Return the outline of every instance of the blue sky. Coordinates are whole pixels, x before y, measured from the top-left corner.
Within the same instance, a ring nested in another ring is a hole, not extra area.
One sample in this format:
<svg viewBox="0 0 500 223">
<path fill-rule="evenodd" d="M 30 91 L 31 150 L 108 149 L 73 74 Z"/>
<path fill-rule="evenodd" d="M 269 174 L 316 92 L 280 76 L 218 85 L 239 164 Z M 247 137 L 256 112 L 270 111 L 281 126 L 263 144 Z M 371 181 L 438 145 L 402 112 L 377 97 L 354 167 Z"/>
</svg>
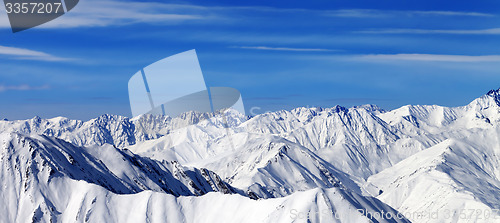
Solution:
<svg viewBox="0 0 500 223">
<path fill-rule="evenodd" d="M 349 107 L 364 104 L 376 104 L 385 109 L 392 109 L 408 104 L 435 104 L 447 106 L 464 105 L 492 89 L 500 89 L 500 1 L 488 1 L 372 1 L 170 1 L 82 0 L 75 8 L 65 15 L 44 25 L 17 33 L 12 33 L 4 9 L 0 9 L 0 118 L 15 119 L 27 119 L 36 115 L 47 118 L 61 116 L 85 120 L 107 113 L 131 116 L 127 88 L 128 79 L 140 69 L 160 59 L 195 48 L 208 86 L 232 86 L 241 91 L 248 112 L 254 106 L 254 112 L 312 106 L 332 107 L 338 104 Z"/>
</svg>

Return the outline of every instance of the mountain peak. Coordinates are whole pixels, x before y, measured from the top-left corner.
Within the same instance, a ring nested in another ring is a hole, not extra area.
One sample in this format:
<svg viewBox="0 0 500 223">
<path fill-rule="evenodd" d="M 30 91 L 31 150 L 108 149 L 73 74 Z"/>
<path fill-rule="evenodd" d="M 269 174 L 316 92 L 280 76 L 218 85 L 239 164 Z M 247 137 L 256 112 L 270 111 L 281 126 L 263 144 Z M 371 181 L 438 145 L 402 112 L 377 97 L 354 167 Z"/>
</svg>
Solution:
<svg viewBox="0 0 500 223">
<path fill-rule="evenodd" d="M 490 90 L 487 94 L 487 96 L 493 97 L 494 99 L 498 106 L 499 105 L 500 107 L 500 88 L 497 90 Z"/>
<path fill-rule="evenodd" d="M 496 96 L 500 95 L 500 88 L 496 90 L 491 90 L 486 94 L 492 96 L 496 95 Z"/>
<path fill-rule="evenodd" d="M 480 110 L 485 109 L 492 107 L 500 107 L 500 89 L 496 90 L 491 90 L 486 94 L 478 98 L 471 102 L 468 106 L 471 107 L 475 107 Z"/>
<path fill-rule="evenodd" d="M 363 104 L 365 105 L 355 106 L 352 108 L 361 108 L 365 109 L 370 112 L 385 112 L 385 110 L 381 108 L 377 105 L 373 104 Z"/>
</svg>

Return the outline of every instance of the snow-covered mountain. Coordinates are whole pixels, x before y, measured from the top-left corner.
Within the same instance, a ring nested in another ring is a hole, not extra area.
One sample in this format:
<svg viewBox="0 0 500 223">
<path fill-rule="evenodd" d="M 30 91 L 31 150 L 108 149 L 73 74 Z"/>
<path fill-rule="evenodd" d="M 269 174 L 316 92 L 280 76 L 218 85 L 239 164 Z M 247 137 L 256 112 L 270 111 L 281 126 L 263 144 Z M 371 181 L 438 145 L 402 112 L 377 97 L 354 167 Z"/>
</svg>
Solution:
<svg viewBox="0 0 500 223">
<path fill-rule="evenodd" d="M 0 196 L 4 198 L 0 210 L 6 222 L 29 220 L 74 222 L 120 222 L 124 221 L 141 222 L 349 222 L 425 222 L 500 222 L 500 89 L 491 91 L 465 106 L 452 108 L 433 105 L 409 105 L 390 111 L 385 111 L 373 105 L 346 108 L 339 106 L 331 108 L 298 108 L 293 110 L 268 113 L 249 118 L 229 109 L 214 116 L 192 112 L 175 117 L 145 115 L 131 119 L 119 116 L 107 115 L 85 122 L 63 118 L 43 119 L 37 117 L 22 121 L 0 121 L 2 176 L 3 183 Z M 381 213 L 390 213 L 401 218 L 377 217 Z"/>
<path fill-rule="evenodd" d="M 390 213 L 394 216 L 398 215 L 397 211 L 375 198 L 362 196 L 343 188 L 313 189 L 281 199 L 253 201 L 257 197 L 248 197 L 226 183 L 215 173 L 206 169 L 187 168 L 174 161 L 168 162 L 161 162 L 138 156 L 127 150 L 120 150 L 111 145 L 90 147 L 79 147 L 62 140 L 46 136 L 24 136 L 17 133 L 2 133 L 0 137 L 1 156 L 0 160 L 2 168 L 0 175 L 2 182 L 0 193 L 0 222 L 201 222 L 254 222 L 258 221 L 281 222 L 294 220 L 304 222 L 309 220 L 335 222 L 355 221 L 360 222 L 380 221 L 385 222 L 408 222 L 405 218 L 383 219 L 376 213 Z M 302 202 L 306 202 L 310 205 L 304 206 Z M 231 193 L 235 196 L 224 196 Z"/>
<path fill-rule="evenodd" d="M 449 139 L 418 153 L 379 173 L 370 177 L 368 181 L 384 192 L 377 197 L 403 213 L 426 213 L 419 222 L 498 222 L 500 219 L 498 211 L 500 207 L 500 181 L 498 180 L 500 163 L 499 140 L 482 143 L 471 142 Z M 489 130 L 486 134 L 498 138 L 500 131 L 496 130 Z M 406 216 L 415 221 L 418 216 Z M 475 133 L 478 139 L 483 137 Z"/>
<path fill-rule="evenodd" d="M 62 117 L 58 117 L 50 119 L 42 119 L 38 116 L 28 120 L 5 121 L 7 120 L 0 121 L 0 132 L 15 132 L 27 135 L 39 135 L 41 134 L 55 137 L 66 140 L 76 145 L 83 146 L 111 144 L 120 147 L 136 144 L 138 142 L 159 138 L 169 133 L 170 131 L 188 126 L 213 117 L 214 116 L 206 113 L 192 112 L 186 112 L 175 118 L 167 116 L 143 115 L 132 119 L 116 115 L 103 115 L 99 117 L 85 122 L 78 120 L 72 120 Z M 244 121 L 247 117 L 233 111 L 228 111 L 230 120 L 226 120 L 229 125 L 237 125 Z M 223 126 L 225 123 L 221 120 L 216 118 L 211 120 L 215 126 Z"/>
<path fill-rule="evenodd" d="M 186 168 L 174 161 L 168 162 L 161 162 L 138 156 L 126 150 L 120 150 L 110 145 L 99 147 L 78 147 L 62 140 L 46 136 L 29 137 L 14 133 L 1 133 L 0 138 L 0 153 L 2 187 L 1 195 L 4 199 L 0 200 L 2 213 L 6 214 L 2 222 L 26 222 L 25 218 L 37 208 L 41 211 L 38 215 L 51 218 L 59 214 L 54 208 L 54 201 L 47 198 L 49 194 L 58 195 L 58 189 L 49 187 L 62 181 L 81 181 L 100 186 L 111 193 L 120 194 L 134 194 L 144 191 L 152 191 L 165 193 L 177 196 L 188 196 L 201 195 L 216 191 L 229 194 L 238 192 L 225 182 L 215 173 L 206 169 Z"/>
</svg>

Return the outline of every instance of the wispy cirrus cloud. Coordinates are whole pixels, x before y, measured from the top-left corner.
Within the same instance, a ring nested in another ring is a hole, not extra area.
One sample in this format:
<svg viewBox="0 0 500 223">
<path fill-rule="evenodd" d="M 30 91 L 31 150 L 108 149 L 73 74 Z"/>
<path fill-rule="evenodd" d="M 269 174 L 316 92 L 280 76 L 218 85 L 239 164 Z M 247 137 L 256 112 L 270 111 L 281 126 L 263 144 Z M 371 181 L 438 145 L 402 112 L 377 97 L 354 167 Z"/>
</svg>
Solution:
<svg viewBox="0 0 500 223">
<path fill-rule="evenodd" d="M 389 61 L 399 60 L 406 61 L 424 61 L 445 62 L 500 62 L 500 55 L 484 55 L 480 56 L 462 55 L 452 55 L 430 54 L 372 54 L 370 55 L 362 55 L 356 56 L 357 58 L 370 60 Z"/>
<path fill-rule="evenodd" d="M 239 12 L 262 12 L 285 13 L 305 13 L 314 16 L 321 16 L 351 18 L 369 18 L 430 16 L 455 16 L 478 17 L 492 17 L 496 15 L 486 13 L 476 12 L 446 11 L 420 11 L 398 10 L 356 9 L 320 10 L 311 9 L 266 7 L 262 6 L 206 6 L 191 4 L 178 4 L 157 2 L 135 1 L 103 0 L 86 0 L 79 3 L 74 9 L 63 16 L 40 26 L 39 28 L 65 28 L 88 27 L 97 27 L 118 26 L 136 24 L 153 24 L 168 25 L 183 24 L 186 22 L 219 22 L 223 20 L 233 21 L 243 14 Z M 0 7 L 0 16 L 4 17 L 0 22 L 0 27 L 5 28 L 11 28 L 4 10 Z"/>
<path fill-rule="evenodd" d="M 65 61 L 74 60 L 70 58 L 64 58 L 55 56 L 44 52 L 38 51 L 22 48 L 4 46 L 0 46 L 0 55 L 7 56 L 9 59 L 24 60 L 49 61 Z"/>
<path fill-rule="evenodd" d="M 259 46 L 233 46 L 235 47 L 230 47 L 232 48 L 247 49 L 256 50 L 260 50 L 279 51 L 286 51 L 305 52 L 327 52 L 338 51 L 338 50 L 319 48 L 301 48 L 283 47 L 279 47 Z"/>
<path fill-rule="evenodd" d="M 474 35 L 500 35 L 500 28 L 493 28 L 489 29 L 485 29 L 463 30 L 444 30 L 422 29 L 391 29 L 371 30 L 357 31 L 356 33 L 379 34 L 441 34 Z"/>
<path fill-rule="evenodd" d="M 11 91 L 21 91 L 40 90 L 45 90 L 50 89 L 50 86 L 48 85 L 36 86 L 32 86 L 27 84 L 17 85 L 6 85 L 0 84 L 0 92 Z"/>
<path fill-rule="evenodd" d="M 477 17 L 494 17 L 495 15 L 493 14 L 477 12 L 448 11 L 417 11 L 395 10 L 386 10 L 364 9 L 344 9 L 342 10 L 335 10 L 323 11 L 325 15 L 336 17 L 366 18 L 396 17 L 407 16 L 407 17 L 420 16 L 454 16 Z"/>
<path fill-rule="evenodd" d="M 40 26 L 39 28 L 65 28 L 88 27 L 99 27 L 116 26 L 145 23 L 154 24 L 167 24 L 169 23 L 176 24 L 180 22 L 196 20 L 202 21 L 217 17 L 205 7 L 193 5 L 173 4 L 154 2 L 126 1 L 106 0 L 87 0 L 81 2 L 72 10 L 63 16 Z M 7 18 L 0 20 L 0 27 L 6 28 L 10 26 Z M 6 18 L 5 10 L 0 10 L 0 14 Z"/>
<path fill-rule="evenodd" d="M 470 12 L 452 11 L 410 11 L 410 14 L 419 15 L 427 15 L 446 16 L 463 16 L 482 17 L 494 17 L 495 15 L 493 14 L 477 12 Z"/>
</svg>

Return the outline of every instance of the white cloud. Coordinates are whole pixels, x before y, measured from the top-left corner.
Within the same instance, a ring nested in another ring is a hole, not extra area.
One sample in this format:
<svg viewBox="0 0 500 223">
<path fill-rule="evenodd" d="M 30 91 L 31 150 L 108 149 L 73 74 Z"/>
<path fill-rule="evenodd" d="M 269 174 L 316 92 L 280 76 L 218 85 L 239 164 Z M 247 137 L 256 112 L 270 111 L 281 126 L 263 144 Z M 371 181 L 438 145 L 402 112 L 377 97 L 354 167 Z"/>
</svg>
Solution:
<svg viewBox="0 0 500 223">
<path fill-rule="evenodd" d="M 429 15 L 448 16 L 463 16 L 482 17 L 493 17 L 496 15 L 486 13 L 474 12 L 468 12 L 450 11 L 413 11 L 412 14 L 419 15 Z"/>
<path fill-rule="evenodd" d="M 246 49 L 263 50 L 282 51 L 289 51 L 308 52 L 322 52 L 337 51 L 335 50 L 318 48 L 298 48 L 282 47 L 278 47 L 258 46 L 235 46 L 237 47 L 232 47 L 235 48 Z"/>
<path fill-rule="evenodd" d="M 499 35 L 500 33 L 500 28 L 490 28 L 492 29 L 488 29 L 466 30 L 441 30 L 419 29 L 393 29 L 375 30 L 359 31 L 358 33 L 381 34 L 457 34 L 480 35 Z"/>
<path fill-rule="evenodd" d="M 155 24 L 175 23 L 192 20 L 205 20 L 215 17 L 204 7 L 191 5 L 169 4 L 153 2 L 145 2 L 131 1 L 133 2 L 110 0 L 82 0 L 75 8 L 60 17 L 41 25 L 40 28 L 64 28 L 87 27 L 104 27 L 113 25 L 115 26 L 140 23 L 150 23 Z M 5 18 L 0 22 L 0 27 L 10 27 L 7 17 L 4 10 L 0 10 L 1 16 Z"/>
<path fill-rule="evenodd" d="M 63 28 L 86 27 L 97 27 L 116 26 L 134 24 L 177 24 L 185 22 L 194 22 L 221 21 L 234 22 L 234 20 L 241 17 L 241 11 L 271 12 L 280 13 L 308 13 L 312 15 L 352 18 L 366 18 L 387 17 L 410 16 L 460 16 L 485 17 L 494 15 L 485 13 L 475 12 L 441 11 L 409 11 L 387 10 L 363 9 L 321 10 L 316 10 L 292 8 L 280 8 L 256 6 L 245 7 L 233 6 L 205 6 L 185 4 L 176 4 L 156 2 L 132 1 L 106 0 L 82 0 L 74 9 L 62 16 L 40 26 L 40 28 Z M 0 8 L 0 27 L 5 28 L 10 28 L 7 16 L 1 5 Z"/>
<path fill-rule="evenodd" d="M 4 55 L 9 57 L 10 59 L 25 60 L 49 61 L 65 61 L 72 60 L 74 59 L 68 58 L 63 58 L 54 56 L 50 54 L 44 52 L 21 48 L 2 46 L 0 46 L 0 55 Z"/>
<path fill-rule="evenodd" d="M 386 17 L 390 14 L 386 11 L 379 10 L 363 9 L 346 9 L 344 10 L 334 10 L 326 12 L 326 15 L 330 16 L 339 17 L 343 17 L 362 18 Z"/>
<path fill-rule="evenodd" d="M 39 90 L 45 90 L 50 89 L 50 87 L 49 85 L 37 86 L 32 86 L 25 84 L 21 85 L 0 85 L 0 92 L 9 91 L 20 91 Z"/>
<path fill-rule="evenodd" d="M 374 54 L 370 55 L 361 55 L 357 57 L 363 59 L 387 61 L 388 60 L 420 61 L 425 61 L 446 62 L 500 62 L 500 55 L 487 55 L 481 56 L 459 55 L 451 55 L 429 54 Z"/>
<path fill-rule="evenodd" d="M 330 16 L 339 17 L 365 18 L 390 17 L 397 17 L 406 16 L 410 17 L 417 16 L 455 16 L 478 17 L 493 17 L 496 15 L 491 14 L 476 12 L 471 12 L 449 11 L 416 11 L 394 10 L 386 10 L 364 9 L 347 9 L 343 10 L 336 10 L 324 11 L 326 15 Z"/>
</svg>

